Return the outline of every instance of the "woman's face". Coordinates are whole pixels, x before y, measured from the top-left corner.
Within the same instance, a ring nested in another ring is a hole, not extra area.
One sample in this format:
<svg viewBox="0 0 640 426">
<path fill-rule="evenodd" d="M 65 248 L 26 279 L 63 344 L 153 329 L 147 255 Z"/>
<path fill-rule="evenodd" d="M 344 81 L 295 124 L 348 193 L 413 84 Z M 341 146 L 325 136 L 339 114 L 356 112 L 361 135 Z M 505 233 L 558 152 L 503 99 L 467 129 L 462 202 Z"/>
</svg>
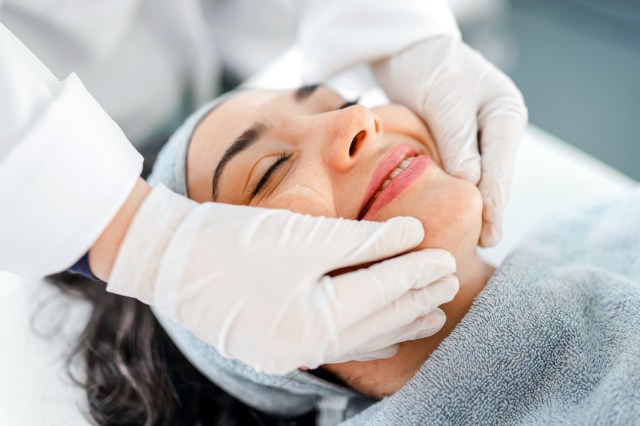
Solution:
<svg viewBox="0 0 640 426">
<path fill-rule="evenodd" d="M 351 105 L 329 88 L 311 86 L 292 91 L 247 90 L 234 95 L 209 113 L 194 132 L 188 153 L 187 181 L 190 198 L 200 202 L 211 201 L 283 209 L 319 216 L 381 221 L 397 216 L 413 216 L 421 220 L 425 229 L 425 237 L 420 247 L 445 248 L 455 255 L 476 249 L 481 223 L 482 202 L 477 187 L 446 174 L 440 166 L 440 158 L 433 140 L 424 122 L 404 106 L 390 105 L 369 109 L 359 105 Z M 394 176 L 381 191 L 390 175 Z"/>
<path fill-rule="evenodd" d="M 398 216 L 413 216 L 422 221 L 426 235 L 418 248 L 444 248 L 456 257 L 459 273 L 469 256 L 475 256 L 481 225 L 482 200 L 476 186 L 443 172 L 436 146 L 424 122 L 408 109 L 399 105 L 389 105 L 371 109 L 347 103 L 330 89 L 321 86 L 317 88 L 302 88 L 297 91 L 243 91 L 229 98 L 206 116 L 193 134 L 187 161 L 187 181 L 190 198 L 200 202 L 211 201 L 284 209 L 319 216 L 382 221 Z M 395 358 L 368 362 L 352 362 L 325 367 L 352 387 L 372 397 L 381 397 L 396 391 L 413 376 L 446 332 L 447 325 L 437 336 L 403 343 Z M 394 178 L 380 190 L 390 176 Z"/>
</svg>

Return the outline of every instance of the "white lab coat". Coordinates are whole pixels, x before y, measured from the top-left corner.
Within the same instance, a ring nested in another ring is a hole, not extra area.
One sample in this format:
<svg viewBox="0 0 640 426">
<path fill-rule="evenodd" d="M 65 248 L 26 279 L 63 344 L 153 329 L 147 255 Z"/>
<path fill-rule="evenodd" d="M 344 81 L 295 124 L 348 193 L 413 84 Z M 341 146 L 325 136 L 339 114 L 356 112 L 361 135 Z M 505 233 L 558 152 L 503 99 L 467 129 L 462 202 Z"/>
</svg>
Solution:
<svg viewBox="0 0 640 426">
<path fill-rule="evenodd" d="M 128 139 L 147 137 L 178 112 L 185 92 L 194 94 L 198 104 L 213 96 L 222 58 L 237 72 L 245 75 L 265 60 L 243 52 L 252 45 L 248 32 L 259 31 L 260 18 L 267 15 L 255 11 L 265 0 L 202 1 L 164 0 L 61 1 L 45 0 L 0 0 L 0 174 L 0 267 L 28 277 L 40 277 L 69 267 L 88 250 L 127 198 L 141 170 L 142 159 Z M 267 3 L 289 8 L 297 20 L 297 41 L 305 59 L 305 79 L 315 82 L 348 67 L 381 58 L 425 38 L 459 31 L 445 0 L 348 0 L 314 0 L 285 2 L 281 0 Z M 40 58 L 55 69 L 53 74 L 11 31 L 35 50 Z M 75 71 L 89 84 L 89 90 L 82 84 Z M 237 37 L 232 36 L 234 28 L 242 30 Z"/>
</svg>

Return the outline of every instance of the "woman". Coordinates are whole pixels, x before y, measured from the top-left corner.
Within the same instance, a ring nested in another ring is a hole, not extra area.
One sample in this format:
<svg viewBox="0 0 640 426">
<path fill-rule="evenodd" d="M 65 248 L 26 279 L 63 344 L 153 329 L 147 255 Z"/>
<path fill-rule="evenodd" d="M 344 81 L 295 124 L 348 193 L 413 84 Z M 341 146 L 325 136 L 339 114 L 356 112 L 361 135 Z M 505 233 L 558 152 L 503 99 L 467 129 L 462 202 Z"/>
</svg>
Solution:
<svg viewBox="0 0 640 426">
<path fill-rule="evenodd" d="M 422 364 L 425 358 L 460 320 L 493 271 L 476 253 L 482 222 L 482 199 L 476 186 L 444 173 L 434 140 L 423 122 L 405 106 L 385 105 L 371 110 L 343 99 L 328 87 L 310 86 L 294 91 L 246 91 L 235 94 L 220 104 L 200 122 L 192 136 L 187 157 L 187 190 L 190 198 L 200 202 L 211 201 L 284 209 L 319 216 L 382 221 L 395 216 L 405 215 L 420 218 L 425 230 L 425 238 L 417 248 L 444 248 L 456 257 L 460 290 L 454 301 L 443 307 L 448 320 L 444 329 L 434 337 L 405 344 L 395 358 L 368 363 L 351 363 L 331 367 L 337 376 L 352 376 L 355 389 L 369 396 L 381 398 L 400 388 Z M 388 377 L 377 376 L 373 386 L 371 371 L 383 371 Z M 234 147 L 235 140 L 246 144 L 242 152 Z"/>
<path fill-rule="evenodd" d="M 531 249 L 516 253 L 496 272 L 475 253 L 482 223 L 482 199 L 476 187 L 443 172 L 438 151 L 426 125 L 408 109 L 396 104 L 370 109 L 346 101 L 324 86 L 311 86 L 292 91 L 241 91 L 200 110 L 177 132 L 161 156 L 152 179 L 201 202 L 210 201 L 286 209 L 318 216 L 381 220 L 400 215 L 412 215 L 424 222 L 425 237 L 419 248 L 444 248 L 456 257 L 460 290 L 453 301 L 443 306 L 447 322 L 441 331 L 429 338 L 409 334 L 396 355 L 386 360 L 329 364 L 308 373 L 304 368 L 288 377 L 267 376 L 225 358 L 168 319 L 157 316 L 175 344 L 202 373 L 227 392 L 253 408 L 284 416 L 296 416 L 318 408 L 323 424 L 358 414 L 351 423 L 392 424 L 526 422 L 551 422 L 570 414 L 593 415 L 614 423 L 634 418 L 640 405 L 640 373 L 629 360 L 640 353 L 640 345 L 636 326 L 640 326 L 640 261 L 632 256 L 640 251 L 637 214 L 629 217 L 627 204 L 638 205 L 638 194 L 616 204 L 608 220 L 627 225 L 621 234 L 606 228 L 613 243 L 607 250 L 590 250 L 599 228 L 589 220 L 572 218 L 561 234 L 551 226 Z M 561 269 L 573 263 L 587 263 L 590 275 L 586 278 L 574 269 Z M 535 251 L 551 240 L 556 239 L 550 257 Z M 587 228 L 591 232 L 583 242 L 576 236 Z M 623 381 L 611 373 L 622 369 L 627 373 Z M 232 229 L 228 231 L 242 240 L 243 229 Z M 605 257 L 632 259 L 618 264 Z M 614 307 L 621 316 L 609 315 Z M 359 312 L 344 312 L 356 318 Z"/>
</svg>

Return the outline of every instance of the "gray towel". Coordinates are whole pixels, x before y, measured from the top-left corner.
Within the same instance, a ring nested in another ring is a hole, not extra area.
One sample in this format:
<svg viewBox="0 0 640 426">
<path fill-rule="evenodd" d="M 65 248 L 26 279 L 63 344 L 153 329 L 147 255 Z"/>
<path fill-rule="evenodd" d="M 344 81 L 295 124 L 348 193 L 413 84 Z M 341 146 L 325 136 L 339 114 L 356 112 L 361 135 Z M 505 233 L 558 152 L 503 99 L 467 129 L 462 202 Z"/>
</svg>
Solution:
<svg viewBox="0 0 640 426">
<path fill-rule="evenodd" d="M 640 424 L 640 190 L 635 190 L 618 200 L 555 220 L 535 232 L 522 247 L 510 255 L 475 300 L 468 314 L 425 363 L 411 381 L 395 394 L 379 402 L 348 421 L 344 425 L 466 425 L 522 424 L 623 425 Z"/>
</svg>

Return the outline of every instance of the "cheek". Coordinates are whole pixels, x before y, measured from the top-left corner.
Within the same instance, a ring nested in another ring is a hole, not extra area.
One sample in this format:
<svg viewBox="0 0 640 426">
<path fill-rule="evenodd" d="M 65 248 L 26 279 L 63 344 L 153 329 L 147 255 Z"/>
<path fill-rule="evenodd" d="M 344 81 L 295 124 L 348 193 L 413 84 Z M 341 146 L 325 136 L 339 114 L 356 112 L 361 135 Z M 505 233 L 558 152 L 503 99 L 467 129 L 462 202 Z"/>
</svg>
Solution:
<svg viewBox="0 0 640 426">
<path fill-rule="evenodd" d="M 337 217 L 335 206 L 330 197 L 306 186 L 296 185 L 280 192 L 262 205 L 262 207 L 278 209 L 284 209 L 303 214 L 309 214 L 314 216 Z"/>
<path fill-rule="evenodd" d="M 476 247 L 480 233 L 482 221 L 482 202 L 480 194 L 477 188 L 469 182 L 454 178 L 445 174 L 442 180 L 428 182 L 419 188 L 424 198 L 423 204 L 424 208 L 418 215 L 425 227 L 425 239 L 420 245 L 425 248 L 432 247 L 446 248 L 455 255 L 467 249 Z"/>
<path fill-rule="evenodd" d="M 481 228 L 482 200 L 478 189 L 473 185 L 465 181 L 451 177 L 435 166 L 424 178 L 420 179 L 406 191 L 375 215 L 374 220 L 385 220 L 395 216 L 404 215 L 412 216 L 421 220 L 425 229 L 425 237 L 418 248 L 444 248 L 456 255 L 470 248 L 476 248 Z"/>
</svg>

